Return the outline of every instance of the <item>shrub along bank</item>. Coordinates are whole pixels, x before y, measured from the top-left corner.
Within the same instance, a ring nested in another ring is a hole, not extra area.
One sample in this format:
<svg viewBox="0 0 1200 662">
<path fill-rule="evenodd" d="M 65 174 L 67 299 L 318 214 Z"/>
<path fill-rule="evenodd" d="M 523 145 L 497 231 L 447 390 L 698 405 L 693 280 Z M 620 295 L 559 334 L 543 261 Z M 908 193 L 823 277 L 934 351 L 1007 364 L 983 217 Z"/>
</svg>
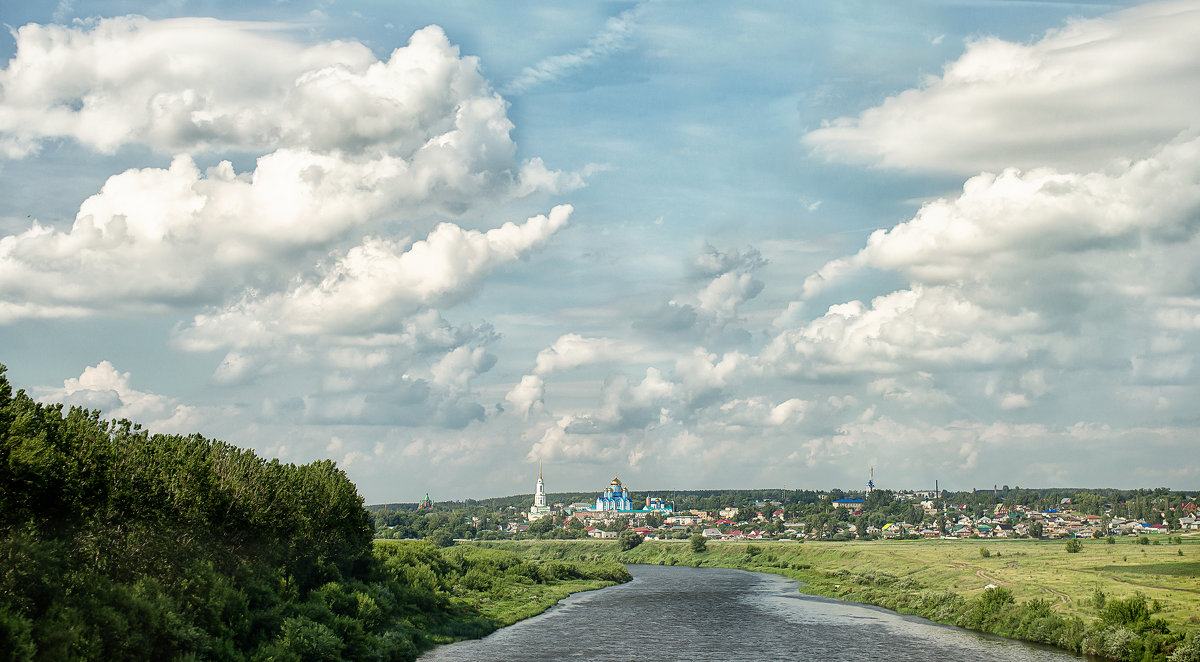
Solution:
<svg viewBox="0 0 1200 662">
<path fill-rule="evenodd" d="M 979 542 L 934 541 L 847 543 L 710 543 L 698 551 L 686 542 L 648 541 L 626 552 L 605 541 L 485 543 L 529 558 L 595 561 L 608 558 L 627 563 L 724 567 L 775 573 L 806 582 L 800 591 L 880 606 L 943 623 L 1015 639 L 1055 646 L 1069 651 L 1122 660 L 1200 661 L 1200 640 L 1196 636 L 1199 597 L 1195 580 L 1199 547 L 1189 540 L 1174 552 L 1143 560 L 1138 546 L 1128 541 L 1118 545 L 1086 544 L 1082 552 L 1066 553 L 1061 544 L 1020 541 L 989 543 L 986 557 L 979 550 Z"/>
</svg>

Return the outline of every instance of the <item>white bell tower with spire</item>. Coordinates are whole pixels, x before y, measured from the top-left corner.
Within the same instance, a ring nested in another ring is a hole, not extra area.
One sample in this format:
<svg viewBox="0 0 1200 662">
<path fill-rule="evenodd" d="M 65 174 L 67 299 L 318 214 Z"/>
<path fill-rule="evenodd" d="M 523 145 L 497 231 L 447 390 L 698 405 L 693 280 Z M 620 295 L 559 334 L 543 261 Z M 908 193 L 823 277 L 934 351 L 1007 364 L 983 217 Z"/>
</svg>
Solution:
<svg viewBox="0 0 1200 662">
<path fill-rule="evenodd" d="M 544 508 L 546 505 L 546 501 L 541 467 L 539 463 L 539 472 L 534 499 L 534 508 Z"/>
<path fill-rule="evenodd" d="M 541 465 L 539 462 L 539 473 L 536 486 L 533 504 L 529 511 L 529 521 L 533 521 L 539 519 L 545 515 L 550 513 L 551 509 L 547 506 L 543 480 L 542 475 Z"/>
</svg>

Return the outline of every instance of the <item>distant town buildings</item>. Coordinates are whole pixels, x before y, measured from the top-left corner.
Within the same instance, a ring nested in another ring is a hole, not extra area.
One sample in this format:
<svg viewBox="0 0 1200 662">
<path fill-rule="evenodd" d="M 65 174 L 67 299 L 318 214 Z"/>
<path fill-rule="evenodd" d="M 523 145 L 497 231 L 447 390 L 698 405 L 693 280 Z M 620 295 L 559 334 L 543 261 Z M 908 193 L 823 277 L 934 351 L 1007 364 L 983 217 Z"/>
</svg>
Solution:
<svg viewBox="0 0 1200 662">
<path fill-rule="evenodd" d="M 641 503 L 618 477 L 614 477 L 593 502 L 576 502 L 568 505 L 548 503 L 540 466 L 533 501 L 526 514 L 529 523 L 549 516 L 564 516 L 558 525 L 565 529 L 581 530 L 593 538 L 613 538 L 625 527 L 647 538 L 681 538 L 698 533 L 712 540 L 808 539 L 881 538 L 994 538 L 1027 537 L 1057 538 L 1164 533 L 1173 530 L 1200 530 L 1199 513 L 1194 501 L 1184 501 L 1167 509 L 1178 513 L 1170 526 L 1161 512 L 1151 522 L 1115 517 L 1109 505 L 1101 515 L 1076 512 L 1070 498 L 1058 498 L 1050 509 L 1040 510 L 1016 503 L 993 503 L 984 509 L 970 500 L 954 503 L 935 485 L 933 490 L 900 489 L 889 493 L 893 500 L 911 504 L 903 514 L 886 514 L 886 522 L 865 524 L 863 519 L 847 522 L 842 518 L 816 520 L 816 525 L 797 518 L 794 511 L 785 512 L 782 502 L 759 500 L 737 507 L 729 504 L 718 509 L 675 511 L 673 504 L 649 495 Z M 861 498 L 838 498 L 825 501 L 835 512 L 845 508 L 852 517 L 865 514 L 870 500 L 873 519 L 883 512 L 876 499 L 867 499 L 877 492 L 871 467 Z M 519 521 L 509 521 L 508 533 L 523 533 L 530 525 Z M 973 495 L 987 494 L 998 498 L 1000 489 L 971 490 Z M 427 495 L 420 506 L 421 510 L 434 507 Z"/>
</svg>

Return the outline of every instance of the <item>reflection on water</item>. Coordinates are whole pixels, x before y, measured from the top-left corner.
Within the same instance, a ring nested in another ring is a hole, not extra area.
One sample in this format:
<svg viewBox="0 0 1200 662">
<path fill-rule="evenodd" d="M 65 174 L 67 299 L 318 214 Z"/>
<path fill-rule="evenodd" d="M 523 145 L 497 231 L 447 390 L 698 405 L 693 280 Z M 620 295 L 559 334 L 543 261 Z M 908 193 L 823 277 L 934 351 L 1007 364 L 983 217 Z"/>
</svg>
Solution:
<svg viewBox="0 0 1200 662">
<path fill-rule="evenodd" d="M 440 647 L 422 656 L 421 661 L 470 661 L 589 660 L 623 662 L 638 660 L 870 660 L 1037 661 L 1082 659 L 1069 653 L 981 635 L 872 607 L 799 594 L 796 582 L 779 576 L 726 569 L 652 566 L 629 566 L 635 580 L 620 586 L 571 596 L 542 615 L 501 630 L 485 638 Z"/>
</svg>

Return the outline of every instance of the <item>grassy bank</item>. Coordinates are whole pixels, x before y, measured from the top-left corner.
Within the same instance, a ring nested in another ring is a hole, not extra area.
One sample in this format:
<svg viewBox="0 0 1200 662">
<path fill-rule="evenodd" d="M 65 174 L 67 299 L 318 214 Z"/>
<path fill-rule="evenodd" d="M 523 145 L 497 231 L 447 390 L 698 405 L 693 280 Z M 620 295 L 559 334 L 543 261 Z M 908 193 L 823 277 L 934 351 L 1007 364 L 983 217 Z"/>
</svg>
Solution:
<svg viewBox="0 0 1200 662">
<path fill-rule="evenodd" d="M 405 541 L 376 541 L 375 553 L 408 589 L 414 609 L 406 617 L 407 623 L 424 633 L 424 646 L 483 636 L 497 629 L 541 613 L 571 593 L 602 588 L 630 580 L 631 576 L 621 564 L 611 559 L 561 561 L 555 560 L 541 561 L 511 551 L 462 546 L 440 549 L 427 542 Z M 451 614 L 448 618 L 430 620 L 426 617 L 432 604 L 439 607 L 436 611 Z"/>
<path fill-rule="evenodd" d="M 530 559 L 594 561 L 609 558 L 627 563 L 726 567 L 777 573 L 805 582 L 804 592 L 882 606 L 940 622 L 1119 659 L 1195 659 L 1184 637 L 1200 629 L 1200 540 L 1183 538 L 1180 544 L 1138 544 L 1135 538 L 1116 541 L 1083 541 L 1081 551 L 1069 554 L 1064 541 L 1013 540 L 1009 541 L 962 540 L 820 543 L 759 543 L 709 542 L 706 552 L 693 552 L 686 542 L 649 541 L 624 553 L 609 541 L 493 543 Z"/>
</svg>

